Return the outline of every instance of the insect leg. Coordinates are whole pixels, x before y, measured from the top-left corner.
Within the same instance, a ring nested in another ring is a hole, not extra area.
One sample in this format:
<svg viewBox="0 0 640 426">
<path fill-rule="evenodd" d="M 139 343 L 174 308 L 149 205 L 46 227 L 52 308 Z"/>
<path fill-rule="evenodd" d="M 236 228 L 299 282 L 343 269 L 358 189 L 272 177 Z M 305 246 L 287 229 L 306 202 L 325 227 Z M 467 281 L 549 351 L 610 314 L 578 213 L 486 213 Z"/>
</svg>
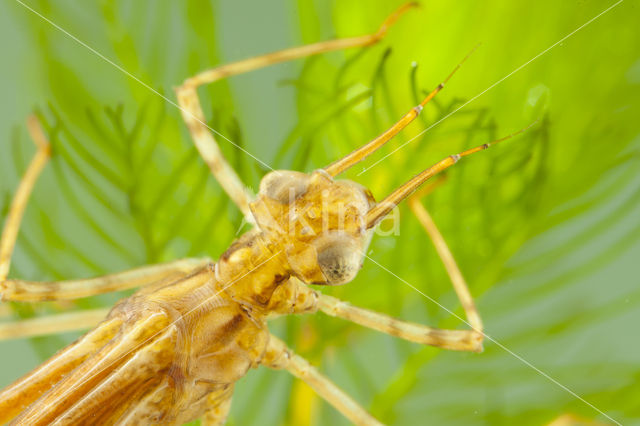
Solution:
<svg viewBox="0 0 640 426">
<path fill-rule="evenodd" d="M 441 259 L 450 278 L 457 295 L 465 312 L 469 324 L 474 331 L 482 338 L 483 334 L 483 324 L 465 279 L 461 272 L 453 255 L 434 221 L 424 206 L 420 203 L 420 198 L 425 194 L 425 190 L 410 197 L 408 201 L 410 207 L 429 236 L 433 243 Z M 428 192 L 432 188 L 425 188 Z"/>
<path fill-rule="evenodd" d="M 177 99 L 182 111 L 183 118 L 187 125 L 195 144 L 201 155 L 213 174 L 230 197 L 243 213 L 247 219 L 253 221 L 249 208 L 249 203 L 253 196 L 250 190 L 246 188 L 236 173 L 223 156 L 214 136 L 207 125 L 197 92 L 197 88 L 202 85 L 211 83 L 221 79 L 251 71 L 274 64 L 327 52 L 355 47 L 362 47 L 374 44 L 381 40 L 386 34 L 390 26 L 407 10 L 417 4 L 409 3 L 401 7 L 386 19 L 376 33 L 355 37 L 331 40 L 303 46 L 282 50 L 224 65 L 203 72 L 186 80 L 180 87 L 176 88 Z"/>
<path fill-rule="evenodd" d="M 468 351 L 478 352 L 482 350 L 482 334 L 469 330 L 448 330 L 436 328 L 397 319 L 387 315 L 355 306 L 334 297 L 326 295 L 320 295 L 318 303 L 320 310 L 328 315 L 341 318 L 378 331 L 410 341 L 421 344 L 429 345 L 451 350 Z"/>
<path fill-rule="evenodd" d="M 95 309 L 31 318 L 18 321 L 4 322 L 0 322 L 0 341 L 10 339 L 21 338 L 45 335 L 92 328 L 105 319 L 111 309 Z"/>
<path fill-rule="evenodd" d="M 356 425 L 382 425 L 348 395 L 335 384 L 323 375 L 306 360 L 293 352 L 279 339 L 271 334 L 269 344 L 266 355 L 262 362 L 262 364 L 270 368 L 277 369 L 285 369 L 298 378 L 302 380 L 314 389 L 319 395 Z"/>
<path fill-rule="evenodd" d="M 0 296 L 3 300 L 28 302 L 75 299 L 109 292 L 154 285 L 159 285 L 177 280 L 184 277 L 190 273 L 211 264 L 211 260 L 206 258 L 200 259 L 192 259 L 188 258 L 162 264 L 146 266 L 114 274 L 88 279 L 72 280 L 56 282 L 37 282 L 17 280 L 8 280 L 3 283 L 3 292 Z M 83 330 L 93 327 L 105 318 L 110 309 L 94 309 L 39 317 L 9 322 L 0 322 L 0 340 L 52 334 L 77 330 Z"/>
<path fill-rule="evenodd" d="M 144 266 L 126 271 L 94 278 L 62 281 L 56 282 L 39 282 L 19 280 L 5 280 L 0 287 L 0 300 L 29 302 L 42 301 L 75 299 L 110 292 L 123 290 L 165 282 L 182 277 L 213 262 L 205 257 L 201 259 L 187 258 L 160 264 Z"/>
<path fill-rule="evenodd" d="M 208 408 L 205 414 L 201 419 L 200 422 L 202 426 L 215 426 L 224 425 L 229 414 L 234 386 L 230 385 L 225 389 L 221 390 L 221 392 L 212 392 L 207 398 L 207 402 Z"/>
<path fill-rule="evenodd" d="M 7 280 L 13 251 L 23 215 L 34 185 L 50 155 L 50 145 L 36 117 L 31 115 L 26 122 L 29 132 L 38 150 L 20 183 L 11 203 L 0 241 L 0 300 L 7 301 L 38 301 L 71 299 L 142 286 L 155 283 L 173 277 L 182 276 L 186 273 L 206 265 L 212 261 L 208 259 L 185 259 L 158 265 L 152 265 L 115 274 L 90 279 L 55 282 L 38 282 L 18 280 Z"/>
<path fill-rule="evenodd" d="M 23 217 L 26 206 L 34 185 L 38 177 L 42 171 L 50 156 L 50 146 L 36 117 L 32 115 L 28 117 L 27 124 L 28 130 L 32 139 L 37 147 L 37 151 L 20 183 L 11 203 L 9 210 L 0 239 L 0 290 L 9 273 L 11 260 L 21 221 Z"/>
</svg>

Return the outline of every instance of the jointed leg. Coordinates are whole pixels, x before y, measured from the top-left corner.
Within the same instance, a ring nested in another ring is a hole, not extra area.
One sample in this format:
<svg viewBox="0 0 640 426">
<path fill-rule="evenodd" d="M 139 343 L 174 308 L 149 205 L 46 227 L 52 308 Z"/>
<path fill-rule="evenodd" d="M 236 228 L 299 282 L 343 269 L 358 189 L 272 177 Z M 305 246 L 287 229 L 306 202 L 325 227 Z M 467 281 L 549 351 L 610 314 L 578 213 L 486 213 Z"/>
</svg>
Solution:
<svg viewBox="0 0 640 426">
<path fill-rule="evenodd" d="M 90 279 L 62 281 L 58 282 L 33 282 L 17 280 L 8 280 L 2 283 L 3 292 L 0 296 L 5 300 L 16 301 L 43 301 L 72 299 L 138 287 L 158 285 L 182 278 L 192 272 L 204 267 L 210 263 L 211 259 L 183 259 L 163 264 L 147 266 L 123 272 Z M 105 318 L 110 309 L 93 309 L 7 322 L 0 322 L 0 340 L 51 334 L 92 328 Z"/>
<path fill-rule="evenodd" d="M 233 384 L 228 386 L 228 387 L 219 391 L 212 392 L 207 398 L 207 402 L 208 408 L 205 414 L 200 421 L 202 426 L 220 426 L 225 424 L 231 407 L 232 396 L 234 388 Z"/>
<path fill-rule="evenodd" d="M 385 20 L 377 32 L 364 36 L 326 41 L 279 51 L 221 66 L 201 73 L 186 80 L 181 86 L 176 89 L 177 99 L 182 111 L 182 115 L 188 127 L 197 148 L 213 174 L 230 197 L 238 206 L 248 220 L 253 221 L 249 208 L 249 203 L 253 196 L 227 162 L 223 156 L 213 134 L 207 126 L 197 93 L 197 88 L 202 85 L 214 82 L 223 78 L 251 71 L 274 64 L 282 62 L 327 52 L 355 47 L 361 47 L 374 44 L 384 37 L 389 27 L 409 8 L 416 4 L 409 3 L 400 8 Z"/>
<path fill-rule="evenodd" d="M 21 220 L 34 185 L 50 154 L 50 146 L 35 116 L 29 116 L 27 124 L 29 132 L 38 149 L 19 185 L 11 204 L 0 241 L 0 300 L 11 301 L 35 301 L 71 299 L 158 283 L 174 278 L 178 278 L 211 262 L 209 259 L 185 259 L 158 265 L 153 265 L 101 277 L 90 279 L 55 282 L 37 282 L 6 279 L 10 269 L 11 258 L 17 237 Z M 106 316 L 107 310 L 94 310 L 63 314 L 50 317 L 30 319 L 16 322 L 0 323 L 0 340 L 4 339 L 52 333 L 92 327 Z"/>
<path fill-rule="evenodd" d="M 354 306 L 337 298 L 326 295 L 319 295 L 318 308 L 328 315 L 341 318 L 375 330 L 413 342 L 453 350 L 478 352 L 482 350 L 482 334 L 469 330 L 448 330 L 431 327 L 406 321 L 399 320 L 385 314 Z"/>
<path fill-rule="evenodd" d="M 212 260 L 205 258 L 203 259 L 183 259 L 163 264 L 147 266 L 123 272 L 90 279 L 55 282 L 33 282 L 17 280 L 8 280 L 3 283 L 4 293 L 0 294 L 5 300 L 18 301 L 36 301 L 67 300 L 138 287 L 158 285 L 182 278 L 189 274 L 210 264 Z M 95 309 L 60 314 L 9 322 L 0 322 L 0 340 L 51 334 L 92 328 L 105 318 L 110 309 Z"/>
<path fill-rule="evenodd" d="M 379 425 L 381 424 L 348 395 L 327 378 L 315 369 L 309 362 L 292 351 L 280 340 L 274 336 L 271 336 L 266 355 L 262 362 L 263 365 L 275 369 L 285 369 L 298 378 L 302 380 L 314 389 L 318 394 L 355 424 L 360 425 Z"/>
<path fill-rule="evenodd" d="M 1 283 L 0 290 L 0 300 L 17 301 L 42 301 L 75 299 L 110 292 L 146 286 L 182 277 L 195 270 L 203 267 L 212 262 L 209 258 L 197 259 L 187 258 L 161 264 L 145 266 L 126 271 L 94 278 L 53 282 L 38 282 L 18 280 L 7 280 Z"/>
<path fill-rule="evenodd" d="M 108 308 L 104 309 L 82 310 L 81 311 L 31 318 L 18 321 L 4 322 L 0 322 L 0 341 L 10 339 L 47 335 L 52 334 L 80 330 L 84 330 L 92 328 L 105 319 L 111 309 Z"/>
<path fill-rule="evenodd" d="M 28 130 L 37 148 L 37 152 L 29 165 L 27 170 L 19 185 L 11 204 L 9 210 L 0 239 L 0 287 L 8 276 L 11 260 L 21 221 L 30 195 L 34 185 L 50 156 L 50 146 L 35 116 L 29 116 L 27 123 Z"/>
<path fill-rule="evenodd" d="M 452 282 L 455 291 L 461 303 L 472 330 L 482 337 L 483 333 L 483 325 L 467 284 L 449 248 L 430 215 L 426 209 L 420 202 L 420 198 L 427 192 L 433 189 L 428 187 L 409 198 L 408 202 L 410 207 L 431 239 L 443 263 Z"/>
</svg>

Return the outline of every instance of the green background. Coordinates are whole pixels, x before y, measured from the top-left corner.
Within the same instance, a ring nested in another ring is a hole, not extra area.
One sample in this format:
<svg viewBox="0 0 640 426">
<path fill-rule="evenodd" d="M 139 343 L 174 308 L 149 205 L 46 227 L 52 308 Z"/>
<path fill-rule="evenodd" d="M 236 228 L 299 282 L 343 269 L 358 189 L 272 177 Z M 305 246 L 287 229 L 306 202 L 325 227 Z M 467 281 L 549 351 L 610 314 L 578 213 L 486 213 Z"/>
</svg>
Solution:
<svg viewBox="0 0 640 426">
<path fill-rule="evenodd" d="M 279 65 L 217 83 L 200 91 L 210 125 L 272 167 L 309 171 L 325 165 L 381 132 L 439 83 L 476 43 L 483 43 L 417 122 L 373 158 L 346 175 L 371 188 L 377 199 L 440 157 L 513 132 L 540 118 L 540 123 L 521 137 L 460 163 L 447 174 L 447 182 L 425 201 L 465 273 L 491 338 L 482 354 L 455 353 L 408 343 L 322 315 L 275 320 L 272 329 L 384 422 L 394 424 L 543 424 L 566 412 L 605 422 L 606 418 L 499 346 L 503 345 L 622 424 L 640 424 L 640 278 L 640 6 L 636 0 L 626 0 L 481 96 L 474 97 L 615 3 L 601 0 L 517 2 L 429 1 L 402 18 L 380 45 Z M 13 0 L 0 3 L 0 94 L 0 206 L 2 215 L 34 150 L 25 132 L 24 119 L 34 109 L 44 118 L 55 152 L 36 188 L 21 229 L 12 270 L 13 277 L 44 280 L 86 277 L 186 256 L 217 256 L 233 241 L 241 218 L 198 157 L 177 109 Z M 29 1 L 25 3 L 173 101 L 173 88 L 190 75 L 215 65 L 303 43 L 373 32 L 400 1 L 172 1 Z M 237 386 L 229 424 L 347 424 L 338 412 L 318 400 L 285 373 L 260 370 L 250 372 Z M 458 315 L 462 313 L 442 266 L 426 235 L 406 207 L 401 209 L 399 235 L 374 238 L 369 256 Z M 421 323 L 459 329 L 466 325 L 374 263 L 368 262 L 350 285 L 322 290 L 357 304 Z M 58 336 L 0 342 L 0 385 L 8 384 L 78 335 L 71 333 Z M 2 320 L 111 305 L 120 295 L 105 295 L 68 304 L 12 305 L 4 308 Z M 256 188 L 265 168 L 223 139 L 220 147 L 250 187 Z M 358 173 L 470 99 L 471 103 L 365 173 Z"/>
</svg>

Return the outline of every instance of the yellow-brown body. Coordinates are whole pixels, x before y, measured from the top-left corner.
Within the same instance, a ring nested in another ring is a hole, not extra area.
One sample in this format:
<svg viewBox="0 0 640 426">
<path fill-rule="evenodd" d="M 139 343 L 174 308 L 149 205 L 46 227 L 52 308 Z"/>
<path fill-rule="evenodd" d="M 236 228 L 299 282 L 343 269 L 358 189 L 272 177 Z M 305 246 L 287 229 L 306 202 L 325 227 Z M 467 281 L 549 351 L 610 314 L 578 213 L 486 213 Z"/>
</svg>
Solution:
<svg viewBox="0 0 640 426">
<path fill-rule="evenodd" d="M 228 403 L 235 382 L 251 368 L 260 365 L 267 352 L 269 337 L 266 321 L 269 315 L 310 312 L 317 310 L 317 293 L 302 283 L 335 284 L 353 277 L 360 265 L 362 249 L 368 243 L 364 217 L 373 202 L 367 190 L 347 181 L 335 181 L 325 173 L 317 172 L 310 175 L 285 171 L 272 173 L 265 178 L 258 199 L 251 205 L 258 226 L 233 243 L 216 264 L 212 263 L 180 279 L 146 287 L 116 305 L 102 324 L 34 371 L 0 393 L 0 417 L 7 420 L 20 413 L 13 423 L 27 425 L 56 424 L 181 423 L 198 418 Z M 287 197 L 281 195 L 285 188 Z"/>
<path fill-rule="evenodd" d="M 116 305 L 97 327 L 15 383 L 0 391 L 0 422 L 25 425 L 64 424 L 179 424 L 199 417 L 208 425 L 222 424 L 226 419 L 235 382 L 257 365 L 286 370 L 311 386 L 317 393 L 356 425 L 381 425 L 353 399 L 268 332 L 267 320 L 269 316 L 320 311 L 409 341 L 453 350 L 482 351 L 482 324 L 469 291 L 446 245 L 425 211 L 411 205 L 441 254 L 473 330 L 445 330 L 399 320 L 350 304 L 312 290 L 307 284 L 339 285 L 352 281 L 360 268 L 373 228 L 400 202 L 432 176 L 455 164 L 460 158 L 490 147 L 486 144 L 443 159 L 402 185 L 377 205 L 366 188 L 349 181 L 334 181 L 335 177 L 376 151 L 416 118 L 460 66 L 388 130 L 341 159 L 311 174 L 277 170 L 263 177 L 256 200 L 225 160 L 206 123 L 196 90 L 200 85 L 283 61 L 351 47 L 367 46 L 378 42 L 401 14 L 416 5 L 410 2 L 388 17 L 376 33 L 288 49 L 222 66 L 196 75 L 177 88 L 177 100 L 199 153 L 227 193 L 255 228 L 233 243 L 216 263 L 183 258 L 170 265 L 153 265 L 94 279 L 47 283 L 8 279 L 11 256 L 29 194 L 51 151 L 45 136 L 33 116 L 28 126 L 38 150 L 15 195 L 0 240 L 0 300 L 23 301 L 66 300 L 144 285 L 140 291 Z"/>
</svg>

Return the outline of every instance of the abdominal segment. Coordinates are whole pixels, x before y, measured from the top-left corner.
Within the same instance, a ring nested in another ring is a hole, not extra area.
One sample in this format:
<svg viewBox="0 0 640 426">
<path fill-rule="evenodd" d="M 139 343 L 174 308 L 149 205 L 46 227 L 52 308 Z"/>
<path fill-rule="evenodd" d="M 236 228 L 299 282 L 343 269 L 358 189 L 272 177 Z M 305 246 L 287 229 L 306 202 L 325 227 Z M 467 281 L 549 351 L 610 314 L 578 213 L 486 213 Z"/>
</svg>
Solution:
<svg viewBox="0 0 640 426">
<path fill-rule="evenodd" d="M 14 424 L 27 425 L 66 424 L 80 424 L 98 421 L 108 421 L 131 404 L 132 400 L 126 401 L 135 393 L 140 393 L 153 386 L 153 376 L 168 370 L 173 355 L 171 329 L 162 330 L 169 322 L 157 315 L 130 324 L 124 325 L 118 334 L 53 386 L 14 420 Z"/>
<path fill-rule="evenodd" d="M 15 406 L 9 415 L 0 410 L 0 420 L 7 421 L 17 414 L 12 424 L 20 425 L 137 424 L 180 424 L 215 412 L 219 405 L 228 403 L 235 381 L 244 376 L 249 368 L 257 366 L 264 355 L 268 337 L 264 323 L 251 317 L 240 305 L 219 294 L 211 283 L 211 274 L 206 272 L 184 278 L 169 286 L 151 291 L 142 291 L 118 304 L 103 323 L 36 370 L 1 392 L 0 408 Z"/>
</svg>

